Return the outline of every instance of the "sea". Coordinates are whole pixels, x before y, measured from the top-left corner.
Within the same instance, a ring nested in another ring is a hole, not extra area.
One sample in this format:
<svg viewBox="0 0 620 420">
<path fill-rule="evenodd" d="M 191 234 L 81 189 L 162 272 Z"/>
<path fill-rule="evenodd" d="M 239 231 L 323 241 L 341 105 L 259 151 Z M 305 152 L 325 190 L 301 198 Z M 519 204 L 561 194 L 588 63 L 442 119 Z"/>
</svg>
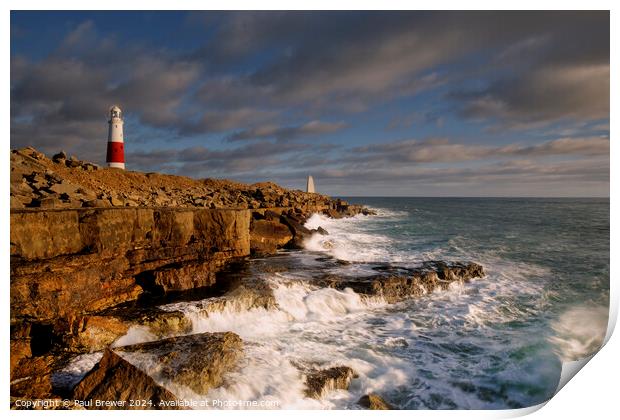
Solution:
<svg viewBox="0 0 620 420">
<path fill-rule="evenodd" d="M 181 310 L 192 320 L 193 332 L 234 331 L 244 340 L 244 357 L 237 370 L 228 374 L 223 385 L 202 396 L 170 383 L 165 385 L 183 399 L 214 401 L 259 401 L 266 408 L 301 409 L 359 409 L 359 397 L 374 392 L 399 409 L 503 409 L 529 407 L 550 399 L 557 387 L 563 362 L 581 359 L 599 350 L 607 329 L 609 298 L 610 234 L 610 199 L 586 198 L 412 198 L 342 197 L 351 203 L 362 204 L 376 211 L 377 215 L 335 219 L 316 214 L 305 223 L 308 228 L 324 227 L 330 234 L 313 236 L 305 244 L 305 250 L 281 251 L 276 256 L 253 260 L 255 269 L 248 274 L 272 285 L 278 308 L 228 309 L 205 316 L 197 311 L 200 301 L 183 301 L 161 305 L 164 310 Z M 427 260 L 470 261 L 482 264 L 487 276 L 437 292 L 391 305 L 379 298 L 366 299 L 349 289 L 342 291 L 314 286 L 310 279 L 323 273 L 369 276 L 377 263 L 414 267 Z M 332 390 L 320 399 L 306 398 L 302 367 L 321 368 L 348 365 L 357 373 L 348 390 Z M 101 354 L 79 356 L 64 374 L 85 374 Z M 136 330 L 121 339 L 122 345 L 150 339 L 149 335 Z M 278 270 L 264 269 L 276 265 Z"/>
</svg>

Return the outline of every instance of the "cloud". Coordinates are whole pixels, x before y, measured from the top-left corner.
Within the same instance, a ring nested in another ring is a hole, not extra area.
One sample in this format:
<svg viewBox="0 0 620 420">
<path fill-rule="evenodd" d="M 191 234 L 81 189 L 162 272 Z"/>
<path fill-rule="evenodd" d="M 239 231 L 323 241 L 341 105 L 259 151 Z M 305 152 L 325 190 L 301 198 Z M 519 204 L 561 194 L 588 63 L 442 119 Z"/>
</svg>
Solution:
<svg viewBox="0 0 620 420">
<path fill-rule="evenodd" d="M 147 151 L 128 152 L 126 158 L 127 165 L 137 169 L 147 170 L 167 164 L 167 171 L 195 177 L 208 176 L 222 177 L 232 173 L 239 175 L 243 175 L 249 172 L 259 173 L 266 168 L 275 168 L 289 166 L 291 154 L 302 155 L 316 146 L 312 145 L 294 142 L 288 143 L 281 143 L 266 141 L 247 143 L 239 147 L 227 149 L 218 149 L 202 146 L 196 146 L 180 149 L 158 149 Z M 323 150 L 328 146 L 323 145 Z"/>
<path fill-rule="evenodd" d="M 610 70 L 608 63 L 587 65 L 573 65 L 556 68 L 547 67 L 530 72 L 515 79 L 498 81 L 483 91 L 459 96 L 464 100 L 463 115 L 469 118 L 480 119 L 497 118 L 503 127 L 519 128 L 545 125 L 563 119 L 582 121 L 595 120 L 609 117 Z"/>
<path fill-rule="evenodd" d="M 392 162 L 425 164 L 430 163 L 463 162 L 510 156 L 530 156 L 534 157 L 571 155 L 576 156 L 609 156 L 609 139 L 598 137 L 588 138 L 561 138 L 534 145 L 511 144 L 499 147 L 495 146 L 453 143 L 444 138 L 434 138 L 421 141 L 413 139 L 393 142 L 373 144 L 354 148 L 345 160 L 377 166 L 388 165 Z"/>
<path fill-rule="evenodd" d="M 529 32 L 497 52 L 489 66 L 479 73 L 487 78 L 477 81 L 485 87 L 453 89 L 449 97 L 460 103 L 460 114 L 465 117 L 489 123 L 495 129 L 528 129 L 545 126 L 562 121 L 581 122 L 609 118 L 610 66 L 609 57 L 609 12 L 567 13 L 556 14 L 557 19 L 549 22 L 548 28 L 540 27 L 541 21 L 550 16 L 546 13 L 532 15 L 534 21 L 526 27 Z"/>
<path fill-rule="evenodd" d="M 609 63 L 609 29 L 607 12 L 394 12 L 323 13 L 291 12 L 285 13 L 246 12 L 227 15 L 216 39 L 195 56 L 211 63 L 214 57 L 226 56 L 228 60 L 244 60 L 268 49 L 270 59 L 255 70 L 213 79 L 205 84 L 199 95 L 204 101 L 212 102 L 220 96 L 229 107 L 259 99 L 270 106 L 302 106 L 313 109 L 339 109 L 358 113 L 377 103 L 391 98 L 410 95 L 445 84 L 449 80 L 460 81 L 459 74 L 480 76 L 484 70 L 498 80 L 491 86 L 466 98 L 463 115 L 470 117 L 527 120 L 535 117 L 542 96 L 547 104 L 543 120 L 560 116 L 585 118 L 605 112 L 605 97 L 582 104 L 565 100 L 568 91 L 576 98 L 593 87 L 604 90 L 605 68 L 595 70 L 597 83 L 582 69 Z M 447 76 L 437 67 L 454 64 L 473 51 L 478 53 L 476 63 L 458 67 L 459 71 Z M 557 85 L 548 93 L 540 87 L 551 81 Z M 560 93 L 565 94 L 556 100 L 548 98 Z M 554 104 L 564 105 L 553 114 Z M 562 74 L 557 80 L 553 76 L 555 71 Z M 519 92 L 524 92 L 525 99 L 519 99 Z M 536 94 L 529 101 L 528 93 Z M 515 68 L 520 74 L 510 74 Z"/>
<path fill-rule="evenodd" d="M 342 121 L 338 122 L 326 122 L 314 120 L 300 125 L 282 127 L 274 124 L 259 126 L 251 129 L 235 132 L 226 139 L 230 141 L 250 140 L 272 138 L 281 141 L 332 133 L 339 131 L 347 127 L 346 123 Z"/>
<path fill-rule="evenodd" d="M 610 142 L 608 138 L 596 137 L 588 138 L 562 138 L 542 143 L 542 144 L 530 146 L 509 146 L 495 149 L 496 154 L 507 154 L 536 156 L 555 155 L 609 156 Z"/>
<path fill-rule="evenodd" d="M 228 131 L 241 127 L 254 125 L 268 121 L 273 121 L 277 116 L 277 112 L 268 110 L 248 107 L 229 110 L 208 110 L 196 121 L 191 120 L 179 121 L 176 127 L 179 131 L 181 135 L 190 135 Z"/>
</svg>

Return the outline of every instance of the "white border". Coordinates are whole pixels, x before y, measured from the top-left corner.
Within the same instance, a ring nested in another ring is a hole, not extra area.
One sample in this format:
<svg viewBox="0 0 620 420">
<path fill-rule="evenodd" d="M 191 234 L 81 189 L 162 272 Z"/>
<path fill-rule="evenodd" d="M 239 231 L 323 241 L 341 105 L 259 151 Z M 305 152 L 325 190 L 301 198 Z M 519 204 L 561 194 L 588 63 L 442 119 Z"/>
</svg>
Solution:
<svg viewBox="0 0 620 420">
<path fill-rule="evenodd" d="M 474 10 L 497 9 L 507 10 L 520 9 L 542 10 L 553 9 L 586 10 L 611 10 L 611 68 L 615 70 L 611 72 L 611 132 L 617 117 L 616 97 L 617 87 L 617 59 L 618 35 L 615 2 L 594 0 L 580 2 L 572 0 L 561 1 L 522 0 L 518 2 L 468 1 L 448 1 L 418 2 L 385 0 L 380 2 L 371 2 L 367 0 L 317 0 L 310 2 L 291 2 L 267 0 L 230 0 L 226 2 L 187 0 L 166 1 L 158 0 L 141 0 L 110 3 L 69 0 L 58 0 L 52 3 L 40 0 L 10 0 L 3 2 L 5 11 L 1 33 L 3 38 L 2 49 L 5 62 L 2 68 L 5 85 L 4 93 L 5 99 L 2 103 L 5 134 L 8 140 L 10 136 L 10 91 L 6 88 L 10 75 L 9 59 L 10 55 L 10 9 L 23 10 L 45 10 L 51 7 L 67 10 L 99 10 L 109 7 L 119 10 L 139 9 L 152 10 L 197 10 L 201 9 L 224 10 L 283 10 L 321 9 L 325 10 L 354 9 L 412 9 L 425 10 L 454 9 L 461 10 L 466 7 Z M 614 217 L 611 221 L 611 303 L 612 327 L 608 334 L 608 343 L 579 374 L 577 378 L 571 381 L 542 409 L 530 415 L 532 419 L 603 419 L 617 416 L 618 384 L 620 345 L 617 337 L 609 336 L 618 313 L 617 280 L 617 265 L 613 262 L 618 255 L 614 243 L 617 238 Z M 536 407 L 531 409 L 500 411 L 446 411 L 347 412 L 347 416 L 352 415 L 364 418 L 388 417 L 393 418 L 469 418 L 473 419 L 514 417 L 542 407 Z M 345 413 L 338 411 L 323 412 L 309 411 L 277 411 L 244 413 L 227 411 L 183 412 L 184 416 L 201 418 L 205 416 L 223 418 L 251 417 L 262 419 L 283 418 L 309 419 L 318 416 L 329 418 L 341 417 Z M 1 245 L 4 288 L 3 286 L 5 319 L 10 318 L 8 289 L 9 275 L 9 223 L 4 223 L 0 226 L 4 240 Z M 128 416 L 128 412 L 44 412 L 19 412 L 11 411 L 11 415 L 17 417 L 51 417 L 64 416 L 109 417 Z M 2 346 L 5 362 L 2 366 L 2 392 L 7 398 L 5 408 L 8 409 L 9 384 L 8 377 L 9 341 L 9 323 L 3 322 L 2 327 L 4 335 Z M 9 154 L 7 149 L 1 156 L 4 168 L 0 194 L 5 217 L 9 216 L 8 183 Z M 617 215 L 617 169 L 611 164 L 611 215 Z M 169 417 L 171 413 L 157 412 L 132 412 L 131 416 L 140 418 Z M 617 157 L 617 149 L 611 141 L 611 160 Z"/>
</svg>

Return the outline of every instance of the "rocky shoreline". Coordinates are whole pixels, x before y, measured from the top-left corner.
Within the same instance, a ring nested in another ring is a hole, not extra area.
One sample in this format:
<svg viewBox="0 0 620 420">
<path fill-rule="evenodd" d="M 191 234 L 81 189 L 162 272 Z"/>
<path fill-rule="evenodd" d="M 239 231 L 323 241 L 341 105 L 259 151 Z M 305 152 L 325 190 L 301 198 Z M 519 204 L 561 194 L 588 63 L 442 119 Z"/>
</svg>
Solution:
<svg viewBox="0 0 620 420">
<path fill-rule="evenodd" d="M 137 363 L 131 363 L 133 355 L 155 350 L 160 360 L 160 375 L 201 395 L 218 386 L 243 353 L 243 341 L 233 333 L 192 334 L 191 321 L 180 311 L 159 309 L 153 302 L 181 294 L 191 301 L 209 295 L 201 310 L 206 314 L 228 308 L 243 310 L 259 307 L 269 309 L 278 306 L 269 285 L 250 280 L 236 265 L 252 264 L 254 258 L 272 255 L 283 249 L 302 249 L 304 240 L 314 234 L 327 235 L 325 229 L 308 230 L 303 224 L 316 212 L 334 218 L 374 214 L 371 210 L 318 194 L 287 190 L 270 183 L 248 185 L 218 180 L 195 180 L 181 177 L 103 169 L 60 152 L 51 159 L 31 148 L 11 151 L 11 399 L 69 398 L 73 400 L 105 400 L 126 401 L 142 399 L 160 402 L 181 400 Z M 354 291 L 365 298 L 396 302 L 448 287 L 451 282 L 466 282 L 485 275 L 480 264 L 431 261 L 415 269 L 377 265 L 374 276 L 361 278 L 320 275 L 312 280 L 312 286 Z M 357 374 L 344 365 L 326 368 L 299 370 L 306 378 L 308 398 L 320 398 L 332 389 L 346 389 Z M 74 356 L 103 350 L 103 359 L 71 389 L 57 389 L 51 376 Z M 117 341 L 136 326 L 147 331 L 151 342 L 120 347 Z M 390 408 L 378 395 L 364 395 L 358 404 L 368 408 Z M 157 404 L 151 407 L 111 407 L 83 404 L 84 408 L 183 408 L 183 404 Z M 179 354 L 192 354 L 191 358 L 179 358 Z"/>
</svg>

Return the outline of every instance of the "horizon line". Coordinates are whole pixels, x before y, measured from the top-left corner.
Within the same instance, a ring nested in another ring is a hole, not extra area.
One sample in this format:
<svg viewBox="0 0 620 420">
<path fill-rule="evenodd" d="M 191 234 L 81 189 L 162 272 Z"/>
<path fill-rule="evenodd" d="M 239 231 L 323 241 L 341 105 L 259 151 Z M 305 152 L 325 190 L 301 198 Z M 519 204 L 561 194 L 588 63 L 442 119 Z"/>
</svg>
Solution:
<svg viewBox="0 0 620 420">
<path fill-rule="evenodd" d="M 592 199 L 596 198 L 601 199 L 609 199 L 611 196 L 425 196 L 421 195 L 417 196 L 401 196 L 393 195 L 395 196 L 355 195 L 347 195 L 331 194 L 331 196 L 338 196 L 352 198 L 539 198 L 550 199 L 554 198 L 559 199 Z"/>
</svg>

